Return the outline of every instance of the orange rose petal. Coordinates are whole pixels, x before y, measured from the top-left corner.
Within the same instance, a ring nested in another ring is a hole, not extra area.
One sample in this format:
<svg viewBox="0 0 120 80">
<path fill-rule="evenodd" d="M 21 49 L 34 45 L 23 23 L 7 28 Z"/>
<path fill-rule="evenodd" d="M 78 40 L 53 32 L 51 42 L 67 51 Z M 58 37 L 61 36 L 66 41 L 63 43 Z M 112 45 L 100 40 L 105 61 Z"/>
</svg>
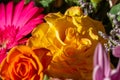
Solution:
<svg viewBox="0 0 120 80">
<path fill-rule="evenodd" d="M 18 51 L 23 54 L 27 56 L 31 56 L 35 59 L 38 64 L 39 68 L 39 72 L 41 72 L 43 68 L 41 63 L 40 63 L 38 58 L 33 51 L 29 48 L 25 46 L 17 46 L 15 50 L 15 51 L 19 52 Z M 33 65 L 35 65 L 34 63 Z"/>
<path fill-rule="evenodd" d="M 32 52 L 30 48 L 23 46 L 19 46 L 12 48 L 9 52 L 7 57 L 7 61 L 10 62 L 14 61 L 14 57 L 18 56 L 20 54 L 24 54 L 28 56 L 31 56 L 29 55 L 34 54 L 33 50 Z"/>
<path fill-rule="evenodd" d="M 44 48 L 39 48 L 41 49 L 34 49 L 33 51 L 35 52 L 42 64 L 44 69 L 48 68 L 47 67 L 50 63 L 52 58 L 51 54 L 49 50 Z"/>
<path fill-rule="evenodd" d="M 12 62 L 16 59 L 14 59 L 18 54 L 19 56 L 20 51 L 15 48 L 17 47 L 13 47 L 9 52 L 7 55 L 7 59 L 6 57 L 8 63 Z"/>
<path fill-rule="evenodd" d="M 12 48 L 5 59 L 3 61 L 1 64 L 0 69 L 0 73 L 3 79 L 6 78 L 4 79 L 9 79 L 16 80 L 16 79 L 18 80 L 22 78 L 23 75 L 24 79 L 26 79 L 34 74 L 38 74 L 38 75 L 41 74 L 42 69 L 43 71 L 43 67 L 39 59 L 36 55 L 29 47 L 23 46 L 18 46 L 13 48 Z M 29 73 L 32 71 L 30 70 L 34 70 L 32 72 L 34 73 Z M 43 77 L 41 75 L 39 76 Z M 36 72 L 37 70 L 37 73 Z"/>
<path fill-rule="evenodd" d="M 45 48 L 41 48 L 39 49 L 35 49 L 33 50 L 35 53 L 39 58 L 39 60 L 41 60 L 43 56 L 47 54 L 49 52 L 51 52 L 47 49 Z"/>
<path fill-rule="evenodd" d="M 23 55 L 19 56 L 19 59 L 23 59 L 21 62 L 25 60 L 27 62 L 32 63 L 33 66 L 37 71 L 38 67 L 37 67 L 35 62 L 36 62 L 32 57 L 21 54 Z M 34 52 L 34 54 L 35 54 L 35 53 Z M 32 56 L 32 55 L 31 54 L 31 56 Z"/>
<path fill-rule="evenodd" d="M 4 78 L 7 79 L 9 79 L 9 74 L 7 70 L 8 70 L 8 67 L 9 63 L 7 63 L 6 58 L 2 61 L 2 62 L 0 66 L 0 74 L 2 75 L 2 79 L 4 80 Z"/>
<path fill-rule="evenodd" d="M 28 75 L 26 74 L 30 72 L 29 69 L 30 64 L 29 66 L 27 63 L 23 62 L 20 63 L 16 65 L 18 65 L 17 70 L 18 68 L 17 73 L 18 73 L 22 76 Z"/>
<path fill-rule="evenodd" d="M 9 72 L 9 74 L 11 74 L 11 72 L 13 72 L 14 71 L 14 75 L 19 76 L 20 77 L 18 73 L 21 71 L 20 69 L 21 68 L 21 65 L 23 62 L 20 62 L 20 60 L 21 58 L 19 58 L 23 56 L 23 54 L 19 54 L 19 55 L 17 55 L 16 57 L 14 57 L 14 61 L 9 65 L 8 72 Z M 24 57 L 23 60 L 28 58 L 29 59 L 28 57 Z M 24 63 L 24 65 L 26 65 L 26 67 L 29 66 Z M 28 70 L 29 68 L 26 68 L 26 70 L 28 72 Z M 16 67 L 16 66 L 18 66 Z M 14 70 L 12 71 L 12 70 Z M 28 61 L 29 62 L 29 61 Z M 26 73 L 27 74 L 27 73 Z M 11 76 L 12 77 L 12 76 Z"/>
<path fill-rule="evenodd" d="M 33 77 L 29 80 L 43 80 L 43 73 L 41 72 L 40 74 L 32 76 Z"/>
<path fill-rule="evenodd" d="M 32 49 L 28 47 L 23 45 L 24 46 L 20 45 L 22 46 L 17 46 L 16 49 L 20 51 L 20 53 L 24 54 L 28 56 L 32 55 L 30 54 L 34 54 L 35 53 L 31 50 Z"/>
<path fill-rule="evenodd" d="M 17 73 L 15 67 L 16 66 L 15 62 L 11 62 L 8 66 L 7 71 L 8 72 L 10 77 L 8 77 L 12 80 L 16 80 L 15 79 L 19 80 L 20 77 Z"/>
<path fill-rule="evenodd" d="M 18 75 L 14 67 L 16 65 L 13 64 L 8 67 L 8 72 L 10 77 L 8 77 L 12 80 L 16 80 L 14 79 L 20 80 L 21 77 Z"/>
<path fill-rule="evenodd" d="M 36 55 L 32 55 L 33 58 L 36 59 L 36 62 L 38 66 L 38 74 L 41 73 L 42 69 L 43 71 L 43 66 L 39 60 L 39 59 Z"/>
<path fill-rule="evenodd" d="M 41 71 L 40 76 L 40 80 L 43 80 L 43 73 Z"/>
<path fill-rule="evenodd" d="M 29 60 L 32 64 L 35 69 L 35 70 L 39 69 L 39 68 L 35 62 L 37 62 L 32 60 L 33 59 L 29 59 Z M 40 66 L 41 66 L 41 65 L 40 64 Z"/>
</svg>

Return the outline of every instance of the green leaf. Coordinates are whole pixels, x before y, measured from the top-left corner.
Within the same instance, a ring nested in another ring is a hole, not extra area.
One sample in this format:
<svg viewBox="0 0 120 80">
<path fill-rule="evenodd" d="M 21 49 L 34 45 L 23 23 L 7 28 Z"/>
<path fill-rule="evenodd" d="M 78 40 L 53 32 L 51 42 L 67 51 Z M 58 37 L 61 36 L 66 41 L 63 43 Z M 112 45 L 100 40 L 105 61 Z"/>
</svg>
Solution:
<svg viewBox="0 0 120 80">
<path fill-rule="evenodd" d="M 29 0 L 25 0 L 25 4 L 29 3 L 31 1 Z"/>
<path fill-rule="evenodd" d="M 66 3 L 70 5 L 75 5 L 73 4 L 79 5 L 79 3 L 80 5 L 79 0 L 65 0 Z"/>
<path fill-rule="evenodd" d="M 120 14 L 117 18 L 118 21 L 120 21 Z"/>
<path fill-rule="evenodd" d="M 120 13 L 120 3 L 112 7 L 109 13 L 113 14 L 114 15 L 118 15 L 117 19 L 118 19 L 119 22 L 120 20 L 120 15 L 117 14 Z"/>
<path fill-rule="evenodd" d="M 51 3 L 55 0 L 40 0 L 39 3 L 44 7 L 49 7 L 50 3 Z"/>
<path fill-rule="evenodd" d="M 98 4 L 103 0 L 90 0 L 94 8 L 97 8 Z"/>
<path fill-rule="evenodd" d="M 49 80 L 49 78 L 45 73 L 43 80 Z"/>
<path fill-rule="evenodd" d="M 115 14 L 116 15 L 119 11 L 120 13 L 120 3 L 116 5 L 111 8 L 110 12 L 111 14 Z"/>
</svg>

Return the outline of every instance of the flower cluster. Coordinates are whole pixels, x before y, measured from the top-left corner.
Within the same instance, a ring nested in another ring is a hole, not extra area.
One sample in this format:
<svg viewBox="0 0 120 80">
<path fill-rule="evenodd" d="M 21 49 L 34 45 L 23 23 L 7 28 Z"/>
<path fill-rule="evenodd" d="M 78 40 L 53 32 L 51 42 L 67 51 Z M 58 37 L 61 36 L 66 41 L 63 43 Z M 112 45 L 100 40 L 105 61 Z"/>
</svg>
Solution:
<svg viewBox="0 0 120 80">
<path fill-rule="evenodd" d="M 83 79 L 87 79 L 85 80 L 91 79 L 92 69 L 93 64 L 91 63 L 94 61 L 92 61 L 94 50 L 98 42 L 104 43 L 106 41 L 96 33 L 100 30 L 103 32 L 104 32 L 104 28 L 101 22 L 93 20 L 88 16 L 83 14 L 80 8 L 78 7 L 71 7 L 66 11 L 64 15 L 59 12 L 57 13 L 49 13 L 49 14 L 45 16 L 46 23 L 43 23 L 41 24 L 33 30 L 32 35 L 28 41 L 28 46 L 32 47 L 33 48 L 39 48 L 43 47 L 48 49 L 52 52 L 52 56 L 53 56 L 52 60 L 48 67 L 47 74 L 48 74 L 53 77 L 66 78 Z M 85 78 L 86 74 L 89 77 Z M 39 44 L 36 44 L 37 43 Z"/>
<path fill-rule="evenodd" d="M 0 79 L 7 80 L 120 80 L 120 51 L 119 53 L 120 45 L 120 20 L 119 9 L 120 5 L 118 0 L 73 0 L 75 1 L 69 0 L 4 0 L 0 2 L 0 59 Z M 113 57 L 117 59 L 116 63 L 116 67 L 112 61 Z"/>
<path fill-rule="evenodd" d="M 34 2 L 30 2 L 28 5 L 24 5 L 24 1 L 23 0 L 18 3 L 18 4 L 14 6 L 14 5 L 13 1 L 10 2 L 5 5 L 4 3 L 0 3 L 0 9 L 1 7 L 0 14 L 0 63 L 4 57 L 5 57 L 8 50 L 15 46 L 19 44 L 25 44 L 25 43 L 27 39 L 27 38 L 24 37 L 27 36 L 33 29 L 35 27 L 42 22 L 44 21 L 42 19 L 44 15 L 39 14 L 43 11 L 43 8 L 39 8 L 34 6 Z"/>
</svg>

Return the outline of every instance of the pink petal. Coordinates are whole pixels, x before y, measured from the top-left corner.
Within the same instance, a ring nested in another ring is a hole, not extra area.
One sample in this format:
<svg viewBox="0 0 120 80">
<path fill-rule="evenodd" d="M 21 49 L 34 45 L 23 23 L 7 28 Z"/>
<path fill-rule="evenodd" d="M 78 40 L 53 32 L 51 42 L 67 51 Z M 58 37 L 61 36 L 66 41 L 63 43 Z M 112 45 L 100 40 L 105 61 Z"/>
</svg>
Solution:
<svg viewBox="0 0 120 80">
<path fill-rule="evenodd" d="M 12 19 L 13 7 L 13 2 L 9 2 L 6 7 L 6 25 L 11 25 Z"/>
<path fill-rule="evenodd" d="M 116 69 L 112 70 L 111 76 L 112 74 L 111 79 L 112 80 L 120 80 L 120 58 Z"/>
<path fill-rule="evenodd" d="M 16 40 L 19 40 L 20 39 L 31 32 L 36 25 L 37 24 L 26 24 L 28 25 L 24 26 L 24 30 L 23 27 L 16 36 Z"/>
<path fill-rule="evenodd" d="M 20 27 L 23 27 L 27 22 L 28 21 L 37 13 L 39 8 L 38 7 L 34 7 L 32 6 L 34 5 L 32 1 L 30 4 L 25 7 L 21 14 L 18 22 L 17 21 L 17 25 Z"/>
<path fill-rule="evenodd" d="M 19 18 L 24 6 L 24 1 L 20 1 L 16 6 L 14 12 L 13 20 L 12 24 L 15 25 L 17 25 L 17 20 L 18 22 Z"/>
<path fill-rule="evenodd" d="M 94 57 L 94 67 L 99 66 L 100 66 L 101 70 L 103 71 L 104 77 L 105 79 L 106 77 L 109 78 L 110 76 L 111 69 L 110 66 L 110 62 L 108 58 L 107 53 L 103 47 L 102 44 L 98 43 L 98 44 L 95 50 Z"/>
<path fill-rule="evenodd" d="M 94 68 L 93 75 L 93 80 L 103 80 L 103 73 L 100 67 L 101 66 L 97 66 Z"/>
<path fill-rule="evenodd" d="M 44 16 L 45 15 L 41 15 L 29 21 L 24 27 L 25 28 L 21 28 L 16 36 L 16 39 L 19 40 L 20 39 L 24 36 L 30 33 L 33 29 L 34 28 L 38 25 L 36 24 L 39 24 L 44 21 L 40 18 L 43 18 Z"/>
<path fill-rule="evenodd" d="M 32 0 L 28 5 L 24 6 L 24 8 L 22 12 L 22 14 L 26 13 L 28 11 L 32 8 L 34 7 L 34 2 Z M 24 2 L 24 1 L 23 0 L 23 2 Z"/>
<path fill-rule="evenodd" d="M 104 51 L 103 53 L 103 48 L 101 44 L 99 42 L 95 50 L 94 57 L 94 66 L 98 65 L 101 66 L 102 70 L 103 68 L 103 55 Z"/>
<path fill-rule="evenodd" d="M 32 17 L 33 15 L 34 17 L 34 13 L 35 15 L 38 10 L 38 9 L 39 8 L 35 7 L 31 9 L 27 12 L 23 14 L 25 15 L 21 15 L 21 17 L 18 23 L 18 24 L 20 27 L 21 29 Z"/>
<path fill-rule="evenodd" d="M 0 23 L 1 21 L 0 26 L 1 24 L 0 29 L 4 29 L 5 21 L 5 5 L 2 3 L 0 3 L 0 9 L 1 7 L 0 12 Z"/>
<path fill-rule="evenodd" d="M 112 51 L 114 52 L 112 52 L 114 56 L 117 57 L 119 57 L 120 59 L 120 46 L 116 46 L 115 49 L 114 47 Z"/>
<path fill-rule="evenodd" d="M 120 58 L 117 66 L 117 68 L 118 74 L 117 72 L 118 78 L 118 80 L 120 80 Z"/>
<path fill-rule="evenodd" d="M 4 58 L 5 58 L 7 54 L 5 52 L 7 51 L 5 49 L 1 49 L 0 52 L 0 64 Z"/>
<path fill-rule="evenodd" d="M 103 63 L 104 65 L 104 74 L 106 78 L 110 78 L 111 69 L 110 64 L 110 59 L 109 61 L 108 56 L 106 52 L 103 53 L 104 57 L 103 55 L 104 59 Z"/>
</svg>

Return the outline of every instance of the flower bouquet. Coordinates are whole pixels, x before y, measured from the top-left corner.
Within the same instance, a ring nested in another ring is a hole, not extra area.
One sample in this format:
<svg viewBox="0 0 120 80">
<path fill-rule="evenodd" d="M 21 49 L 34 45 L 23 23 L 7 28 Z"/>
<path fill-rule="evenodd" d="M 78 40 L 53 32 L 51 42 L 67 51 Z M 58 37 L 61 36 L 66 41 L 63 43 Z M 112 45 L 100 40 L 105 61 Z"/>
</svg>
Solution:
<svg viewBox="0 0 120 80">
<path fill-rule="evenodd" d="M 120 80 L 120 23 L 120 8 L 119 10 L 120 5 L 119 0 L 0 0 L 0 58 L 0 79 L 5 80 Z"/>
</svg>

